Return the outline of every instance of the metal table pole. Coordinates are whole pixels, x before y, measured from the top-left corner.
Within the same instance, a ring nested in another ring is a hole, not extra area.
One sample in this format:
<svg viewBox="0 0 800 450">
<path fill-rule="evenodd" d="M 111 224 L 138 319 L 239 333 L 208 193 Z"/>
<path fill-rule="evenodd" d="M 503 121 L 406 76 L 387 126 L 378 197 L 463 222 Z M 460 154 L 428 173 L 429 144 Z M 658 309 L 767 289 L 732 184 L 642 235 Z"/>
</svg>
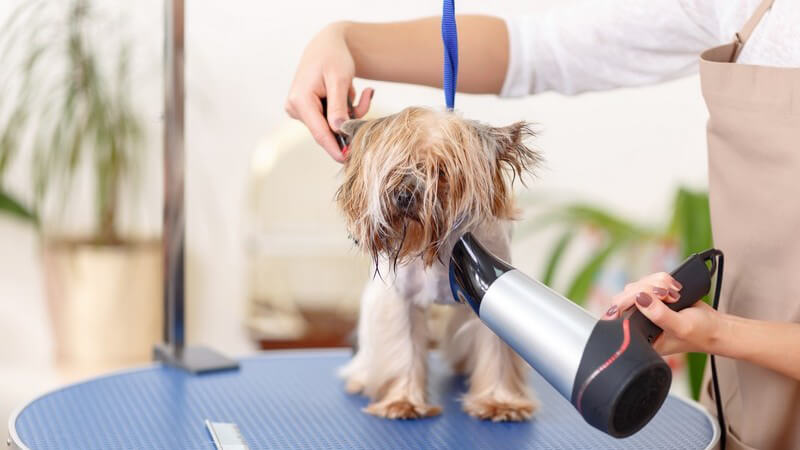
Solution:
<svg viewBox="0 0 800 450">
<path fill-rule="evenodd" d="M 154 350 L 154 358 L 158 361 L 196 373 L 238 368 L 238 363 L 208 348 L 185 346 L 184 281 L 185 225 L 184 188 L 184 116 L 185 93 L 184 86 L 184 0 L 165 0 L 165 93 L 164 158 L 163 260 L 164 268 L 164 343 L 157 345 Z"/>
</svg>

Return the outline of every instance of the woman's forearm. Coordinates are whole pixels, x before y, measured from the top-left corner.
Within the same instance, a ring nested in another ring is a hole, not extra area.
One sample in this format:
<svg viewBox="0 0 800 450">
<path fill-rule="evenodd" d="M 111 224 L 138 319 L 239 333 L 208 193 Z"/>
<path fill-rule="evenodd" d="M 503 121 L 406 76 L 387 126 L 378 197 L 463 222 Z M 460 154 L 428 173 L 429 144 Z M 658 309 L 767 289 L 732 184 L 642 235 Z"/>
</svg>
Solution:
<svg viewBox="0 0 800 450">
<path fill-rule="evenodd" d="M 759 321 L 726 314 L 721 317 L 719 336 L 715 339 L 713 353 L 723 356 L 746 361 L 774 370 L 795 379 L 800 380 L 800 324 L 792 323 Z"/>
<path fill-rule="evenodd" d="M 418 84 L 442 87 L 443 48 L 440 33 L 440 19 L 434 17 L 404 22 L 374 24 L 346 22 L 336 25 L 341 26 L 349 49 L 354 59 L 356 76 L 369 79 Z M 499 93 L 503 84 L 508 64 L 509 52 L 508 36 L 505 22 L 497 17 L 474 16 L 457 16 L 457 24 L 459 40 L 459 58 L 458 91 L 474 93 Z"/>
<path fill-rule="evenodd" d="M 345 158 L 333 135 L 349 117 L 360 117 L 367 113 L 375 90 L 368 87 L 362 92 L 357 103 L 349 111 L 348 100 L 354 101 L 355 91 L 352 80 L 356 76 L 369 79 L 420 84 L 438 87 L 442 85 L 443 51 L 438 17 L 405 22 L 374 24 L 339 22 L 327 26 L 316 35 L 305 48 L 290 88 L 285 107 L 289 115 L 305 123 L 314 138 L 335 161 L 344 162 Z M 462 92 L 481 93 L 501 93 L 509 60 L 509 41 L 505 21 L 487 16 L 460 16 L 456 18 L 459 34 L 459 74 L 457 89 Z M 327 108 L 323 108 L 322 99 L 326 99 Z"/>
</svg>

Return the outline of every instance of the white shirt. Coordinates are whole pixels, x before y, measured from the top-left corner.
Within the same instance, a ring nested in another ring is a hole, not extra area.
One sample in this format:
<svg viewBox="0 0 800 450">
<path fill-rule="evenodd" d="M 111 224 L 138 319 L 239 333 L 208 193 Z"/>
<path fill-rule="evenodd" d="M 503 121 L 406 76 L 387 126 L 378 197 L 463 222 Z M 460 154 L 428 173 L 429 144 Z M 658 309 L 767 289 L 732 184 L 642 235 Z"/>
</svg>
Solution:
<svg viewBox="0 0 800 450">
<path fill-rule="evenodd" d="M 706 49 L 731 42 L 762 0 L 584 0 L 553 8 L 538 15 L 506 18 L 510 42 L 510 59 L 504 84 L 500 95 L 512 97 L 547 91 L 555 91 L 567 94 L 657 83 L 697 72 L 699 56 Z M 762 19 L 740 54 L 738 63 L 785 67 L 800 67 L 800 0 L 775 0 L 773 6 Z"/>
</svg>

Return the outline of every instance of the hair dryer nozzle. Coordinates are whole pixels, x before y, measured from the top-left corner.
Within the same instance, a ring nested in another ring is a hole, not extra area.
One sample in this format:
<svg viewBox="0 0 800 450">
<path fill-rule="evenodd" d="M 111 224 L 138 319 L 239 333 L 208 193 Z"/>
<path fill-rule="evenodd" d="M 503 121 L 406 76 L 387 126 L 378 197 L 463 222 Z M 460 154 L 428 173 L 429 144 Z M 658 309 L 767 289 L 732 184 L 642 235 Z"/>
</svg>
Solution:
<svg viewBox="0 0 800 450">
<path fill-rule="evenodd" d="M 503 274 L 514 268 L 497 258 L 485 249 L 474 237 L 471 233 L 465 233 L 454 246 L 451 256 L 449 273 L 451 290 L 454 298 L 457 302 L 469 304 L 476 314 L 480 315 L 480 304 L 489 287 Z"/>
</svg>

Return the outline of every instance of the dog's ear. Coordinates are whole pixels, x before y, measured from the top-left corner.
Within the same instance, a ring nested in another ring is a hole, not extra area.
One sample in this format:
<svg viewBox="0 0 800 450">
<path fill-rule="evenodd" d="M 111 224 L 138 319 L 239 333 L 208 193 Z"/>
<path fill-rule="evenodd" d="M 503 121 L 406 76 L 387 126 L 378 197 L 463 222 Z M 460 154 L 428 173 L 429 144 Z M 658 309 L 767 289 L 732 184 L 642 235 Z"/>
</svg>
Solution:
<svg viewBox="0 0 800 450">
<path fill-rule="evenodd" d="M 340 132 L 345 138 L 346 143 L 349 145 L 352 141 L 359 128 L 367 122 L 366 120 L 356 119 L 351 119 L 343 123 L 340 128 Z"/>
<path fill-rule="evenodd" d="M 541 158 L 537 151 L 528 146 L 526 141 L 536 135 L 527 122 L 518 122 L 505 127 L 492 127 L 487 125 L 476 123 L 475 127 L 484 150 L 494 162 L 493 184 L 492 213 L 495 217 L 506 219 L 514 219 L 517 215 L 512 194 L 514 180 L 519 177 L 524 184 L 524 176 L 533 170 L 540 162 Z"/>
<path fill-rule="evenodd" d="M 514 177 L 520 177 L 524 184 L 524 175 L 531 171 L 541 163 L 541 157 L 539 153 L 528 145 L 531 138 L 535 137 L 535 133 L 528 122 L 521 121 L 505 127 L 488 127 L 489 139 L 493 143 L 498 170 L 511 170 Z"/>
</svg>

